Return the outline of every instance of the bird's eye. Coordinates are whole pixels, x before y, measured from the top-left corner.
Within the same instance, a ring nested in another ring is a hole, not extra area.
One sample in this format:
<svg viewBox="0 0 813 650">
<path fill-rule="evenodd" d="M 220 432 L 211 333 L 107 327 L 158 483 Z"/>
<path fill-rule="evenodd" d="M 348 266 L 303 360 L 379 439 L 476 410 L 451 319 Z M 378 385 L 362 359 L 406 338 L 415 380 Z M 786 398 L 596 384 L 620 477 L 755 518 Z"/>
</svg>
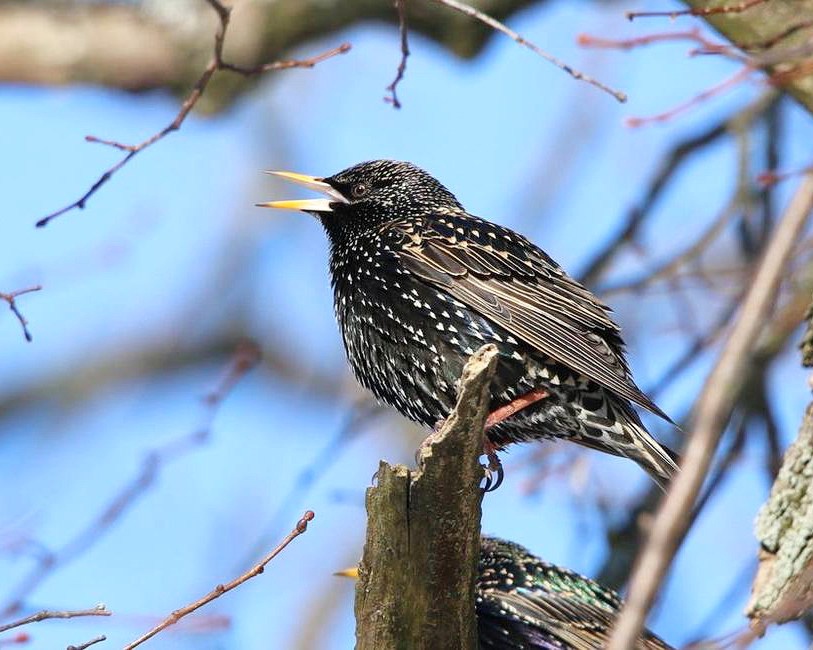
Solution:
<svg viewBox="0 0 813 650">
<path fill-rule="evenodd" d="M 368 193 L 369 188 L 367 184 L 362 182 L 363 183 L 358 183 L 353 186 L 351 190 L 351 193 L 354 198 L 360 198 L 364 196 Z"/>
</svg>

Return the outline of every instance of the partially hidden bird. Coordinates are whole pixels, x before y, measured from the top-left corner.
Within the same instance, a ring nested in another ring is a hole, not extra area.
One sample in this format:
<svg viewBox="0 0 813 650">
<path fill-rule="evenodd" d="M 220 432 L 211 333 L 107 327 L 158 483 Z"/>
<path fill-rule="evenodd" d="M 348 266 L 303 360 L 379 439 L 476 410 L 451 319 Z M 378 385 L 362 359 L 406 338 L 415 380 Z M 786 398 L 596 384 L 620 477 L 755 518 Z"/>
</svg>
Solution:
<svg viewBox="0 0 813 650">
<path fill-rule="evenodd" d="M 543 561 L 518 544 L 485 535 L 481 540 L 481 553 L 478 567 L 476 607 L 480 647 L 502 650 L 558 649 L 593 650 L 606 647 L 623 602 L 615 592 L 590 579 L 569 570 Z M 638 650 L 669 650 L 670 646 L 646 629 L 635 644 Z"/>
<path fill-rule="evenodd" d="M 615 592 L 584 576 L 540 559 L 518 544 L 493 537 L 482 536 L 476 588 L 475 608 L 480 648 L 496 650 L 596 650 L 606 647 L 623 602 Z M 670 646 L 648 630 L 644 630 L 636 643 L 636 650 L 671 650 Z M 336 573 L 343 576 L 358 578 L 358 568 L 353 568 Z"/>
<path fill-rule="evenodd" d="M 498 360 L 490 391 L 490 412 L 486 435 L 491 453 L 512 443 L 547 438 L 568 440 L 603 452 L 633 459 L 663 488 L 678 469 L 674 454 L 648 434 L 633 404 L 670 421 L 667 415 L 633 382 L 618 325 L 610 318 L 610 309 L 531 241 L 510 229 L 469 214 L 451 192 L 428 173 L 407 161 L 377 160 L 358 164 L 331 176 L 322 178 L 289 172 L 268 172 L 324 194 L 325 198 L 266 202 L 257 206 L 303 211 L 319 218 L 330 242 L 330 271 L 335 311 L 349 363 L 359 382 L 381 400 L 415 422 L 434 428 L 454 408 L 461 372 L 470 355 L 488 342 L 498 346 Z"/>
</svg>

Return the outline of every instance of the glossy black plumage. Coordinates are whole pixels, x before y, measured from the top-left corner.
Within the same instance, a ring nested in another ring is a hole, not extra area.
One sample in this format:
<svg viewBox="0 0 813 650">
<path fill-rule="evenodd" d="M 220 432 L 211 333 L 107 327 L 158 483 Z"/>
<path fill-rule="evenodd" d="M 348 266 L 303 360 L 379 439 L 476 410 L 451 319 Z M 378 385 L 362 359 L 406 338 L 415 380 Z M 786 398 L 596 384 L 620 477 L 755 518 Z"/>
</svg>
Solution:
<svg viewBox="0 0 813 650">
<path fill-rule="evenodd" d="M 280 174 L 324 192 L 335 200 L 274 202 L 264 205 L 306 210 L 319 218 L 330 240 L 330 269 L 337 317 L 349 361 L 359 381 L 381 399 L 412 419 L 431 428 L 447 416 L 455 402 L 457 381 L 468 356 L 485 343 L 494 343 L 501 352 L 491 393 L 492 411 L 535 389 L 544 388 L 551 395 L 489 429 L 488 437 L 496 446 L 545 437 L 567 439 L 595 449 L 635 460 L 661 485 L 677 470 L 670 454 L 649 435 L 633 408 L 633 403 L 669 419 L 634 383 L 625 359 L 623 342 L 606 306 L 559 267 L 543 250 L 513 231 L 468 214 L 454 196 L 434 178 L 410 163 L 372 160 L 321 180 L 287 173 Z"/>
<path fill-rule="evenodd" d="M 583 576 L 543 561 L 519 545 L 495 538 L 482 537 L 478 571 L 476 608 L 480 649 L 487 650 L 595 650 L 605 647 L 622 604 L 616 593 Z M 637 650 L 668 650 L 669 646 L 649 631 L 645 631 L 636 646 Z"/>
</svg>

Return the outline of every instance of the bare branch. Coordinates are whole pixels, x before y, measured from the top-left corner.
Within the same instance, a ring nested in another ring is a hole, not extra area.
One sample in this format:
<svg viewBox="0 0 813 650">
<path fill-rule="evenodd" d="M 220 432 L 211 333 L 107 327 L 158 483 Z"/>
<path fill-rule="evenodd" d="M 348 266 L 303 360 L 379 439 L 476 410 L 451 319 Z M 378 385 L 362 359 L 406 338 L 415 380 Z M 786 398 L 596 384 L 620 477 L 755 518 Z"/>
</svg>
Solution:
<svg viewBox="0 0 813 650">
<path fill-rule="evenodd" d="M 105 604 L 100 604 L 93 608 L 82 610 L 43 610 L 39 612 L 6 624 L 0 625 L 0 633 L 5 632 L 11 629 L 32 623 L 50 619 L 64 619 L 80 617 L 97 616 L 109 616 L 113 613 L 106 608 Z"/>
<path fill-rule="evenodd" d="M 708 53 L 725 54 L 743 62 L 747 60 L 744 56 L 735 54 L 733 46 L 726 45 L 710 40 L 703 35 L 700 29 L 696 28 L 685 31 L 661 32 L 623 39 L 611 39 L 604 37 L 599 37 L 588 34 L 580 34 L 577 38 L 577 42 L 581 47 L 608 49 L 628 50 L 657 43 L 688 40 L 697 44 L 701 49 L 692 50 L 690 54 Z"/>
<path fill-rule="evenodd" d="M 98 643 L 105 641 L 107 637 L 104 635 L 100 635 L 92 639 L 79 645 L 71 645 L 67 646 L 66 650 L 85 650 L 89 647 Z"/>
<path fill-rule="evenodd" d="M 734 87 L 746 80 L 754 73 L 754 69 L 749 65 L 745 65 L 732 75 L 716 84 L 704 90 L 688 100 L 670 109 L 654 115 L 643 117 L 626 117 L 625 124 L 630 127 L 635 128 L 648 124 L 666 122 L 681 114 Z"/>
<path fill-rule="evenodd" d="M 308 523 L 314 519 L 314 512 L 307 509 L 294 528 L 278 545 L 259 562 L 245 573 L 225 584 L 219 584 L 211 591 L 201 598 L 173 612 L 160 623 L 133 642 L 125 646 L 124 650 L 131 650 L 142 644 L 165 629 L 175 624 L 184 617 L 239 586 L 248 580 L 263 573 L 267 564 L 273 560 L 280 553 L 297 537 L 307 531 Z"/>
<path fill-rule="evenodd" d="M 666 17 L 674 19 L 680 16 L 708 16 L 743 12 L 752 7 L 767 2 L 767 0 L 744 0 L 742 2 L 713 7 L 693 8 L 685 10 L 674 11 L 629 11 L 625 13 L 628 20 L 632 21 L 636 18 L 647 17 Z"/>
<path fill-rule="evenodd" d="M 803 179 L 766 249 L 745 298 L 744 303 L 730 336 L 705 384 L 695 410 L 693 431 L 684 454 L 682 470 L 676 477 L 655 519 L 651 533 L 634 569 L 628 598 L 607 650 L 624 650 L 632 646 L 643 628 L 646 616 L 690 521 L 694 504 L 711 462 L 718 441 L 727 421 L 746 368 L 752 359 L 754 342 L 762 329 L 772 307 L 786 264 L 813 207 L 813 175 L 807 175 Z"/>
<path fill-rule="evenodd" d="M 8 303 L 10 309 L 20 323 L 23 330 L 24 336 L 27 342 L 32 342 L 32 336 L 28 328 L 28 322 L 19 310 L 16 302 L 16 298 L 22 295 L 33 292 L 42 290 L 42 285 L 36 285 L 31 287 L 26 288 L 7 293 L 0 292 L 0 299 Z"/>
<path fill-rule="evenodd" d="M 620 91 L 616 90 L 581 72 L 552 55 L 511 29 L 501 22 L 471 6 L 456 0 L 434 0 L 434 2 L 444 5 L 477 20 L 506 35 L 519 44 L 527 48 L 554 65 L 558 67 L 575 79 L 588 83 L 611 95 L 620 102 L 626 102 L 628 96 Z"/>
<path fill-rule="evenodd" d="M 77 200 L 37 221 L 36 227 L 44 227 L 53 219 L 74 209 L 84 209 L 87 201 L 123 167 L 137 154 L 180 128 L 189 113 L 204 93 L 213 75 L 219 70 L 231 71 L 246 76 L 256 75 L 272 70 L 295 68 L 311 68 L 320 62 L 349 51 L 351 46 L 346 43 L 313 57 L 302 60 L 287 60 L 264 64 L 251 68 L 246 68 L 223 61 L 223 47 L 230 18 L 231 8 L 224 5 L 218 0 L 206 0 L 218 15 L 220 23 L 215 35 L 213 55 L 189 94 L 183 102 L 179 111 L 171 123 L 142 142 L 134 145 L 130 145 L 111 140 L 106 140 L 90 135 L 85 138 L 88 142 L 94 142 L 110 146 L 128 153 L 125 156 L 101 175 L 93 185 Z"/>
<path fill-rule="evenodd" d="M 600 291 L 603 296 L 630 291 L 636 292 L 655 282 L 672 276 L 682 267 L 698 258 L 719 236 L 740 207 L 739 191 L 728 203 L 716 218 L 710 222 L 698 238 L 653 268 L 633 279 L 601 287 Z"/>
<path fill-rule="evenodd" d="M 271 540 L 279 536 L 279 530 L 291 517 L 291 511 L 297 510 L 321 477 L 325 475 L 330 468 L 340 460 L 343 448 L 356 438 L 367 424 L 384 411 L 384 407 L 372 398 L 365 396 L 351 409 L 345 422 L 333 437 L 314 458 L 295 475 L 288 490 L 279 501 L 281 505 L 269 519 L 268 524 L 252 546 L 245 564 L 250 564 L 267 547 Z"/>
<path fill-rule="evenodd" d="M 26 597 L 49 575 L 57 568 L 64 566 L 91 548 L 154 482 L 165 464 L 202 445 L 210 436 L 214 418 L 220 406 L 236 383 L 259 361 L 259 349 L 253 344 L 245 344 L 235 352 L 223 376 L 214 388 L 203 397 L 203 415 L 201 424 L 191 433 L 150 451 L 146 456 L 139 474 L 115 496 L 102 512 L 59 549 L 55 551 L 42 550 L 32 568 L 17 584 L 7 602 L 0 610 L 0 617 L 10 616 L 21 608 Z"/>
<path fill-rule="evenodd" d="M 397 87 L 403 78 L 406 68 L 407 59 L 410 54 L 408 42 L 408 29 L 406 13 L 406 0 L 393 0 L 398 14 L 401 49 L 401 58 L 397 69 L 396 76 L 389 86 L 385 89 L 391 94 L 384 100 L 390 103 L 397 109 L 401 109 L 401 104 L 397 96 Z"/>
<path fill-rule="evenodd" d="M 679 141 L 671 147 L 660 163 L 638 204 L 631 209 L 619 230 L 593 257 L 587 264 L 585 270 L 579 274 L 579 280 L 589 286 L 594 286 L 609 267 L 624 245 L 633 243 L 669 184 L 683 165 L 692 155 L 730 133 L 749 125 L 773 106 L 779 95 L 776 91 L 770 90 L 763 94 L 752 103 L 701 132 Z"/>
<path fill-rule="evenodd" d="M 788 171 L 767 170 L 760 173 L 757 177 L 758 182 L 765 186 L 769 186 L 785 180 L 813 172 L 813 165 L 808 165 L 802 168 Z"/>
</svg>

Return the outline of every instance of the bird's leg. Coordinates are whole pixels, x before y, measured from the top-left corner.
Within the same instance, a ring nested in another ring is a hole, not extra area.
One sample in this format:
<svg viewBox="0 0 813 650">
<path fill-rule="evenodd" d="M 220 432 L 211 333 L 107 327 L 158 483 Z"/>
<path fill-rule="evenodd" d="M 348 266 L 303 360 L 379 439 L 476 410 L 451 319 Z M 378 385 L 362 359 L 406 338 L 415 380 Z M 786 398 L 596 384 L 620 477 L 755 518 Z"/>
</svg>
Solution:
<svg viewBox="0 0 813 650">
<path fill-rule="evenodd" d="M 489 414 L 484 427 L 486 432 L 493 427 L 521 410 L 549 396 L 549 392 L 545 389 L 539 388 L 531 391 L 519 397 Z M 504 476 L 503 466 L 497 455 L 497 447 L 486 437 L 484 445 L 484 453 L 488 459 L 488 465 L 486 469 L 487 476 L 484 491 L 488 492 L 496 490 L 502 483 Z M 492 474 L 496 474 L 496 480 L 492 483 Z"/>
<path fill-rule="evenodd" d="M 551 394 L 545 389 L 539 388 L 531 391 L 519 397 L 490 413 L 486 421 L 485 426 L 486 431 L 518 412 L 539 401 L 546 398 Z"/>
</svg>

